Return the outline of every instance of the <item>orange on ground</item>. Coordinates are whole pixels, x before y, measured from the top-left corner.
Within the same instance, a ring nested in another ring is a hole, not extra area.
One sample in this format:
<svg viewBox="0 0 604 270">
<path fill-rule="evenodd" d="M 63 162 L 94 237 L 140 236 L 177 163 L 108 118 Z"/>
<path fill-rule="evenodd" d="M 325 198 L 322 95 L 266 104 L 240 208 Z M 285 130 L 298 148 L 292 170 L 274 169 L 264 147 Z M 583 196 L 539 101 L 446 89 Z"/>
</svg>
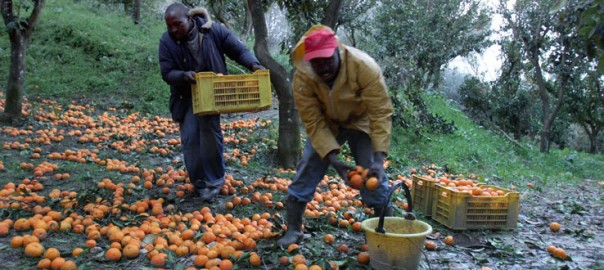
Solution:
<svg viewBox="0 0 604 270">
<path fill-rule="evenodd" d="M 250 256 L 249 261 L 251 266 L 257 267 L 261 265 L 261 260 L 260 256 L 255 253 L 252 253 Z"/>
<path fill-rule="evenodd" d="M 331 234 L 326 234 L 324 237 L 324 242 L 328 244 L 332 244 L 335 240 L 333 235 Z"/>
<path fill-rule="evenodd" d="M 110 248 L 106 251 L 105 256 L 105 258 L 111 261 L 118 261 L 121 259 L 122 255 L 121 251 L 117 248 Z"/>
<path fill-rule="evenodd" d="M 27 245 L 24 251 L 27 256 L 32 257 L 39 257 L 43 254 L 44 250 L 44 247 L 38 242 L 32 242 L 28 244 Z"/>
<path fill-rule="evenodd" d="M 451 246 L 455 244 L 453 236 L 449 236 L 445 237 L 444 241 L 445 243 L 446 244 Z"/>
<path fill-rule="evenodd" d="M 54 248 L 49 248 L 45 251 L 44 256 L 44 258 L 46 258 L 52 261 L 54 259 L 58 257 L 60 257 L 60 251 L 58 249 Z"/>
<path fill-rule="evenodd" d="M 551 231 L 554 232 L 559 232 L 561 228 L 561 225 L 560 224 L 556 222 L 551 222 L 549 226 Z"/>
<path fill-rule="evenodd" d="M 428 250 L 432 251 L 436 249 L 436 244 L 432 241 L 427 241 L 426 240 L 425 245 L 426 250 Z"/>
<path fill-rule="evenodd" d="M 369 253 L 367 252 L 360 252 L 357 256 L 357 260 L 360 264 L 365 265 L 367 265 L 369 263 L 370 259 Z"/>
<path fill-rule="evenodd" d="M 562 260 L 564 260 L 568 257 L 564 249 L 560 248 L 555 248 L 553 252 L 553 256 Z"/>
</svg>

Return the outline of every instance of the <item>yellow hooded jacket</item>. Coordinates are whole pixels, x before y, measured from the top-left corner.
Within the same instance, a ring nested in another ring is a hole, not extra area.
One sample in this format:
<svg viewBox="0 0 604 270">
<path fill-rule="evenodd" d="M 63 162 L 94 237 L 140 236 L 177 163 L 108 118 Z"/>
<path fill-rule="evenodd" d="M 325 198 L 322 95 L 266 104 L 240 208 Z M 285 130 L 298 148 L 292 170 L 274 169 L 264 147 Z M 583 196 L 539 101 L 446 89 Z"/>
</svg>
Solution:
<svg viewBox="0 0 604 270">
<path fill-rule="evenodd" d="M 295 104 L 313 147 L 323 159 L 332 151 L 341 149 L 336 140 L 339 127 L 359 130 L 369 134 L 374 151 L 388 153 L 392 123 L 391 118 L 393 109 L 385 81 L 380 68 L 373 58 L 361 50 L 345 45 L 338 40 L 340 57 L 341 61 L 339 72 L 331 89 L 316 76 L 309 63 L 303 60 L 304 52 L 304 39 L 311 32 L 321 28 L 329 28 L 320 24 L 309 29 L 297 44 L 291 56 L 296 69 L 293 82 L 293 88 Z"/>
</svg>

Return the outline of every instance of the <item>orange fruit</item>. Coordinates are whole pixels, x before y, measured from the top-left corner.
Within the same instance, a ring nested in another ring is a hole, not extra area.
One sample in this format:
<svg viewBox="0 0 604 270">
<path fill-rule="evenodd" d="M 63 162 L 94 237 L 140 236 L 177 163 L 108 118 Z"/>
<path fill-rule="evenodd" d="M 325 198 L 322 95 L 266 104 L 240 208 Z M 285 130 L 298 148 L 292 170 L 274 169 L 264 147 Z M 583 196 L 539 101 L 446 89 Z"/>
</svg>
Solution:
<svg viewBox="0 0 604 270">
<path fill-rule="evenodd" d="M 49 259 L 45 258 L 39 261 L 38 260 L 37 268 L 40 269 L 49 269 L 51 266 L 51 262 L 53 262 Z"/>
<path fill-rule="evenodd" d="M 13 227 L 17 232 L 26 231 L 30 229 L 31 225 L 30 221 L 28 219 L 24 218 L 19 218 L 14 222 Z"/>
<path fill-rule="evenodd" d="M 450 245 L 451 246 L 455 244 L 453 236 L 449 236 L 445 237 L 444 241 L 446 245 Z"/>
<path fill-rule="evenodd" d="M 295 243 L 289 245 L 287 251 L 288 249 L 288 253 L 294 252 L 293 251 L 298 249 L 300 247 Z"/>
<path fill-rule="evenodd" d="M 28 244 L 27 245 L 24 251 L 27 256 L 32 257 L 39 257 L 43 254 L 44 250 L 44 247 L 38 242 L 32 242 Z"/>
<path fill-rule="evenodd" d="M 52 261 L 53 260 L 58 257 L 60 257 L 60 251 L 58 249 L 54 248 L 49 248 L 45 251 L 44 256 L 44 258 L 46 258 Z"/>
<path fill-rule="evenodd" d="M 306 261 L 304 256 L 300 254 L 295 254 L 292 259 L 292 263 L 294 266 L 300 264 L 306 265 Z"/>
<path fill-rule="evenodd" d="M 77 266 L 74 261 L 68 260 L 66 261 L 65 261 L 60 269 L 63 270 L 77 270 Z"/>
<path fill-rule="evenodd" d="M 181 235 L 181 238 L 184 240 L 193 239 L 195 235 L 195 232 L 193 230 L 189 229 L 188 229 L 184 231 L 183 231 Z"/>
<path fill-rule="evenodd" d="M 219 266 L 220 270 L 232 270 L 233 268 L 233 263 L 228 259 L 224 259 L 220 262 Z"/>
<path fill-rule="evenodd" d="M 22 247 L 23 245 L 23 237 L 21 236 L 14 236 L 11 240 L 11 247 L 16 248 Z"/>
<path fill-rule="evenodd" d="M 551 231 L 554 232 L 559 232 L 561 228 L 561 225 L 560 224 L 556 222 L 551 222 L 549 226 Z"/>
<path fill-rule="evenodd" d="M 431 251 L 436 249 L 436 244 L 432 241 L 427 241 L 426 240 L 425 245 L 426 250 L 430 250 Z"/>
<path fill-rule="evenodd" d="M 140 251 L 138 246 L 135 244 L 127 244 L 123 249 L 123 256 L 127 258 L 128 259 L 133 259 L 139 256 Z"/>
<path fill-rule="evenodd" d="M 202 238 L 205 243 L 208 244 L 215 241 L 216 240 L 216 236 L 213 232 L 209 231 L 207 231 L 203 233 Z"/>
<path fill-rule="evenodd" d="M 369 253 L 367 252 L 360 252 L 357 256 L 357 260 L 360 264 L 365 265 L 367 265 L 368 264 L 370 260 Z"/>
<path fill-rule="evenodd" d="M 261 265 L 261 259 L 259 255 L 258 256 L 255 252 L 251 254 L 249 260 L 251 266 L 257 267 Z"/>
<path fill-rule="evenodd" d="M 362 226 L 361 222 L 357 222 L 359 221 L 352 223 L 352 230 L 356 232 L 361 232 L 362 230 Z"/>
<path fill-rule="evenodd" d="M 568 257 L 564 249 L 560 248 L 555 248 L 553 251 L 553 256 L 562 260 L 564 260 Z"/>
<path fill-rule="evenodd" d="M 365 186 L 367 190 L 373 191 L 377 190 L 377 189 L 379 185 L 379 180 L 375 177 L 371 177 L 366 181 Z"/>
<path fill-rule="evenodd" d="M 555 246 L 551 245 L 550 245 L 546 247 L 546 250 L 551 254 L 553 254 L 553 252 L 556 248 Z"/>
<path fill-rule="evenodd" d="M 66 260 L 64 258 L 60 257 L 53 259 L 51 265 L 51 267 L 50 268 L 54 270 L 56 269 L 57 270 L 62 268 Z"/>
<path fill-rule="evenodd" d="M 77 257 L 82 251 L 83 253 L 83 249 L 81 248 L 76 248 L 72 251 L 72 255 L 75 257 Z"/>
<path fill-rule="evenodd" d="M 89 249 L 90 248 L 96 247 L 97 244 L 95 240 L 91 239 L 90 239 L 86 241 L 86 245 Z"/>
<path fill-rule="evenodd" d="M 285 256 L 281 256 L 280 258 L 279 256 L 279 263 L 284 266 L 285 266 L 289 265 L 290 261 L 289 262 L 289 257 Z"/>
<path fill-rule="evenodd" d="M 166 254 L 164 253 L 160 253 L 153 255 L 153 257 L 151 259 L 151 264 L 155 266 L 163 266 L 165 263 L 166 258 Z"/>
<path fill-rule="evenodd" d="M 338 252 L 343 253 L 348 253 L 349 249 L 347 245 L 343 244 L 340 244 L 336 249 Z"/>
<path fill-rule="evenodd" d="M 295 266 L 294 270 L 309 270 L 308 267 L 304 264 L 299 264 Z"/>
<path fill-rule="evenodd" d="M 362 188 L 363 184 L 363 179 L 361 175 L 359 174 L 353 174 L 350 178 L 349 180 L 351 184 L 351 187 L 355 189 L 359 190 Z"/>
<path fill-rule="evenodd" d="M 0 237 L 1 237 L 5 236 L 9 234 L 9 229 L 10 229 L 8 225 L 9 224 L 7 224 L 3 222 L 1 223 L 0 224 Z"/>
<path fill-rule="evenodd" d="M 122 255 L 121 251 L 117 248 L 113 247 L 108 249 L 105 254 L 105 258 L 111 261 L 118 261 L 121 259 Z"/>
<path fill-rule="evenodd" d="M 334 241 L 335 240 L 333 235 L 331 234 L 326 234 L 324 237 L 324 242 L 328 244 L 332 244 Z"/>
<path fill-rule="evenodd" d="M 207 256 L 203 255 L 199 255 L 195 257 L 194 261 L 194 265 L 197 267 L 203 268 L 205 266 L 209 259 Z"/>
</svg>

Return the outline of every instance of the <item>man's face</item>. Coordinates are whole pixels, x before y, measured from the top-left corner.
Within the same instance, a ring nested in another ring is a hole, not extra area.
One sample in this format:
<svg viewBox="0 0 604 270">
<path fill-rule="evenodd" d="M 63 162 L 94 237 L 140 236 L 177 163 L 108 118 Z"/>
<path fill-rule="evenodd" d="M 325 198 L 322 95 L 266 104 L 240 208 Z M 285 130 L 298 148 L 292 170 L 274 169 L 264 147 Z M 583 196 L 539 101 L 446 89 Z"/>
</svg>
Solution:
<svg viewBox="0 0 604 270">
<path fill-rule="evenodd" d="M 309 61 L 313 70 L 324 82 L 328 83 L 334 81 L 338 74 L 339 66 L 340 62 L 338 50 L 334 50 L 333 56 L 325 58 L 314 58 Z"/>
<path fill-rule="evenodd" d="M 191 23 L 190 19 L 186 15 L 173 14 L 169 14 L 165 16 L 165 20 L 167 27 L 168 32 L 172 38 L 180 41 L 184 40 L 188 37 L 188 33 L 190 29 Z"/>
</svg>

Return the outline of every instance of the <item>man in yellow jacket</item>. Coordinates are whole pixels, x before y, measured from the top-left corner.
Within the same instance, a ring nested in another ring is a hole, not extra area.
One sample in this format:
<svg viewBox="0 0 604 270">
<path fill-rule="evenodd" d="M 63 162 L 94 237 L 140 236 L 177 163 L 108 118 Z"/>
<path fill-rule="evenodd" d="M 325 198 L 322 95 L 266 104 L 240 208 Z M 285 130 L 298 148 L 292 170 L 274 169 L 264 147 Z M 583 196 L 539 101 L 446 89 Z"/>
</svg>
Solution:
<svg viewBox="0 0 604 270">
<path fill-rule="evenodd" d="M 301 230 L 302 218 L 307 202 L 312 200 L 317 187 L 331 164 L 344 181 L 348 183 L 347 174 L 353 167 L 337 159 L 342 144 L 347 143 L 357 165 L 370 169 L 370 174 L 378 176 L 380 183 L 376 191 L 370 191 L 363 187 L 360 191 L 363 201 L 378 214 L 387 199 L 388 184 L 383 166 L 385 157 L 388 152 L 392 124 L 391 119 L 393 108 L 381 70 L 375 60 L 361 50 L 342 44 L 331 29 L 325 26 L 317 25 L 308 30 L 296 46 L 292 54 L 292 59 L 296 69 L 293 81 L 295 104 L 308 136 L 302 159 L 297 168 L 297 173 L 288 189 L 288 197 L 286 203 L 288 230 L 277 243 L 280 247 L 286 247 L 301 240 L 303 236 Z M 392 215 L 392 208 L 386 207 L 387 215 Z"/>
</svg>

